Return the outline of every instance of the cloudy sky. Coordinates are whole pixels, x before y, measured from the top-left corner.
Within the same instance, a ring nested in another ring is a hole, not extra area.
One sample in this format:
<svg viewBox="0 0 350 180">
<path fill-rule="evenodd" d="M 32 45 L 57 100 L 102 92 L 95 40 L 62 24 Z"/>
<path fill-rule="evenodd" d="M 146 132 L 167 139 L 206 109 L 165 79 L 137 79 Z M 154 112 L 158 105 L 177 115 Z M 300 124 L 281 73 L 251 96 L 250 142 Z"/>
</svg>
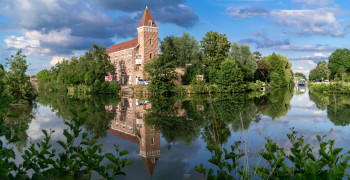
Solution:
<svg viewBox="0 0 350 180">
<path fill-rule="evenodd" d="M 24 51 L 30 64 L 29 73 L 36 73 L 42 69 L 49 68 L 63 57 L 79 56 L 94 43 L 108 47 L 116 43 L 122 42 L 136 37 L 136 29 L 147 4 L 159 28 L 159 38 L 163 39 L 167 36 L 173 35 L 178 36 L 184 32 L 188 32 L 199 40 L 210 30 L 226 34 L 231 42 L 245 43 L 250 45 L 252 51 L 260 51 L 264 56 L 275 52 L 287 56 L 293 64 L 293 71 L 308 74 L 309 70 L 315 67 L 317 62 L 324 60 L 337 48 L 350 48 L 350 43 L 347 39 L 350 25 L 350 2 L 341 0 L 217 0 L 85 0 L 0 0 L 0 63 L 4 63 L 6 58 L 20 49 Z"/>
</svg>

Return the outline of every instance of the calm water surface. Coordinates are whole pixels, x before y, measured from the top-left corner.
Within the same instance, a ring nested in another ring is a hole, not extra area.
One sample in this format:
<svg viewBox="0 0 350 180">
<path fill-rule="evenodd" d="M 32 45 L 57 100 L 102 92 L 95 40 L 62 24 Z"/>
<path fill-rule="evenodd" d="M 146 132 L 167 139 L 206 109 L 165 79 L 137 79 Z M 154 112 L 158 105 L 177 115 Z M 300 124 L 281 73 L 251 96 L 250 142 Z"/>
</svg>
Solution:
<svg viewBox="0 0 350 180">
<path fill-rule="evenodd" d="M 222 95 L 202 96 L 194 96 L 189 98 L 175 97 L 155 97 L 147 99 L 143 98 L 95 97 L 75 97 L 57 94 L 41 94 L 36 104 L 25 108 L 11 107 L 9 111 L 19 113 L 21 117 L 11 120 L 12 124 L 28 124 L 29 128 L 25 133 L 21 134 L 22 141 L 13 145 L 17 154 L 22 153 L 31 142 L 39 142 L 44 138 L 43 129 L 56 131 L 52 136 L 52 141 L 64 140 L 63 129 L 68 128 L 63 122 L 72 118 L 70 108 L 78 111 L 84 107 L 88 109 L 84 114 L 88 117 L 83 129 L 98 138 L 103 145 L 106 152 L 114 152 L 114 143 L 131 153 L 127 156 L 135 165 L 126 169 L 127 176 L 121 179 L 200 179 L 201 175 L 194 171 L 194 166 L 203 163 L 205 167 L 215 168 L 207 162 L 211 155 L 206 149 L 205 145 L 218 143 L 228 147 L 235 141 L 240 140 L 245 141 L 249 156 L 249 165 L 255 165 L 261 162 L 258 154 L 260 148 L 264 145 L 264 136 L 270 136 L 281 146 L 289 147 L 286 135 L 292 126 L 305 137 L 305 142 L 317 146 L 316 134 L 328 136 L 325 138 L 335 139 L 336 146 L 345 148 L 343 152 L 350 150 L 350 127 L 350 98 L 346 96 L 337 96 L 314 93 L 310 93 L 307 88 L 300 87 L 293 91 L 283 90 L 267 91 L 265 95 L 255 94 Z M 229 130 L 224 139 L 220 133 L 224 128 Z M 16 161 L 22 161 L 19 157 Z M 57 143 L 53 146 L 58 148 Z"/>
</svg>

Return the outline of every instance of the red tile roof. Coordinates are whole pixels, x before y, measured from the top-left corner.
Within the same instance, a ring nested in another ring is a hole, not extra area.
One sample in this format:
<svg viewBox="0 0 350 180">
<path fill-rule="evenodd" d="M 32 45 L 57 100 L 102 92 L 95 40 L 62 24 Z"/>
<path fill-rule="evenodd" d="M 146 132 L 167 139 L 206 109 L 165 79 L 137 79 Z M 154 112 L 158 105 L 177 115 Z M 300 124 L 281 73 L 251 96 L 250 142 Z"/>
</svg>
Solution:
<svg viewBox="0 0 350 180">
<path fill-rule="evenodd" d="M 145 9 L 145 10 L 139 26 L 139 27 L 144 26 L 149 26 L 149 20 L 152 20 L 152 27 L 157 27 L 153 18 L 148 8 Z"/>
<path fill-rule="evenodd" d="M 114 45 L 113 45 L 108 49 L 106 53 L 109 54 L 115 52 L 116 52 L 127 49 L 131 48 L 136 47 L 138 43 L 138 39 L 137 38 L 132 40 L 131 40 L 121 43 Z"/>
</svg>

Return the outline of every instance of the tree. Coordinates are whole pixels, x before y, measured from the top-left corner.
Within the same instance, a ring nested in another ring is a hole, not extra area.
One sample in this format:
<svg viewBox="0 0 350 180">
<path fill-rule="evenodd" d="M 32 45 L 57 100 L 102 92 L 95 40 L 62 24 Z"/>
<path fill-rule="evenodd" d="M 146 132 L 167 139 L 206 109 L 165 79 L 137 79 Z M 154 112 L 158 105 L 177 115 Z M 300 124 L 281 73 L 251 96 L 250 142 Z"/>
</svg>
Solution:
<svg viewBox="0 0 350 180">
<path fill-rule="evenodd" d="M 304 74 L 300 72 L 296 72 L 294 75 L 296 76 L 294 77 L 300 77 L 301 79 L 305 79 L 306 80 L 307 79 L 305 75 Z"/>
<path fill-rule="evenodd" d="M 230 93 L 235 92 L 239 92 L 244 90 L 244 74 L 240 68 L 238 63 L 232 60 L 227 58 L 221 65 L 220 67 L 220 71 L 218 73 L 217 81 L 216 81 L 219 86 L 221 92 L 226 92 Z"/>
<path fill-rule="evenodd" d="M 205 65 L 208 66 L 212 65 L 218 69 L 223 61 L 228 57 L 228 53 L 230 48 L 230 43 L 227 38 L 225 34 L 220 34 L 216 32 L 211 31 L 206 33 L 201 42 L 201 47 L 203 52 L 207 59 Z"/>
<path fill-rule="evenodd" d="M 263 57 L 262 61 L 264 61 L 267 65 L 270 76 L 270 80 L 275 87 L 288 87 L 288 86 L 292 81 L 292 73 L 291 69 L 292 65 L 289 61 L 287 57 L 283 56 L 282 55 L 273 53 L 272 55 L 267 56 Z"/>
<path fill-rule="evenodd" d="M 33 98 L 33 87 L 30 82 L 30 78 L 25 75 L 26 71 L 27 71 L 28 67 L 26 60 L 26 55 L 22 55 L 22 51 L 20 50 L 15 54 L 17 55 L 11 55 L 11 58 L 7 58 L 6 60 L 7 60 L 6 66 L 8 67 L 8 71 L 6 74 L 6 83 L 8 86 L 8 90 L 10 94 L 11 95 L 15 98 L 14 102 L 24 103 L 32 100 Z"/>
<path fill-rule="evenodd" d="M 350 71 L 350 50 L 348 49 L 336 49 L 329 57 L 329 63 L 328 65 L 331 72 L 332 79 L 335 79 L 333 78 L 338 77 L 344 80 L 348 75 Z"/>
<path fill-rule="evenodd" d="M 254 56 L 258 62 L 259 61 L 262 60 L 262 55 L 259 51 L 255 51 L 254 53 L 253 51 Z"/>
<path fill-rule="evenodd" d="M 151 82 L 149 89 L 151 92 L 159 94 L 171 94 L 175 86 L 174 84 L 174 80 L 178 79 L 178 75 L 175 71 L 175 65 L 171 60 L 172 57 L 171 54 L 162 54 L 157 57 L 145 65 L 144 69 L 146 74 L 146 76 Z"/>
<path fill-rule="evenodd" d="M 330 71 L 326 62 L 324 61 L 322 61 L 317 64 L 316 68 L 312 69 L 310 72 L 309 76 L 309 80 L 313 81 L 320 80 L 329 79 L 330 75 Z"/>
<path fill-rule="evenodd" d="M 245 66 L 250 70 L 252 74 L 254 74 L 257 68 L 257 62 L 256 58 L 252 52 L 251 53 L 250 49 L 248 45 L 240 45 L 236 43 L 233 43 L 231 47 L 231 51 L 229 53 L 229 58 L 233 59 L 235 61 Z"/>
</svg>

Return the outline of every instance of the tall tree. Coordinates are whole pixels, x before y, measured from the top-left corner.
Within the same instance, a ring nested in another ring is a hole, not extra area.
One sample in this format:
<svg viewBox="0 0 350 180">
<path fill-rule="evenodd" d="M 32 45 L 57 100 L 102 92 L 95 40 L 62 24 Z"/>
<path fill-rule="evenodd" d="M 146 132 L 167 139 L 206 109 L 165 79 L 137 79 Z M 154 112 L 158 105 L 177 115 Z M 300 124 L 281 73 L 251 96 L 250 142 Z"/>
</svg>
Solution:
<svg viewBox="0 0 350 180">
<path fill-rule="evenodd" d="M 297 72 L 293 75 L 296 77 L 300 77 L 302 79 L 307 79 L 305 75 L 304 74 L 300 72 Z"/>
<path fill-rule="evenodd" d="M 328 64 L 324 61 L 322 61 L 317 64 L 316 68 L 312 69 L 310 72 L 309 76 L 309 80 L 313 81 L 316 80 L 320 80 L 329 79 L 330 75 L 330 71 L 328 67 Z"/>
<path fill-rule="evenodd" d="M 228 53 L 230 48 L 230 43 L 227 38 L 225 34 L 220 34 L 216 32 L 211 31 L 206 33 L 201 42 L 201 47 L 203 52 L 207 59 L 207 62 L 204 64 L 208 66 L 213 66 L 218 69 L 223 61 L 228 57 Z"/>
<path fill-rule="evenodd" d="M 22 51 L 20 50 L 15 54 L 17 55 L 11 55 L 11 58 L 7 58 L 6 60 L 7 60 L 6 66 L 8 67 L 8 71 L 6 74 L 6 83 L 8 86 L 9 93 L 15 98 L 15 102 L 17 102 L 24 103 L 24 102 L 32 100 L 33 96 L 33 87 L 30 82 L 30 78 L 25 75 L 26 72 L 28 68 L 28 66 L 25 55 L 22 55 Z"/>
<path fill-rule="evenodd" d="M 348 49 L 336 49 L 329 57 L 329 70 L 330 68 L 332 78 L 333 78 L 337 77 L 342 79 L 343 81 L 348 75 L 350 71 L 350 50 Z"/>
<path fill-rule="evenodd" d="M 170 60 L 178 67 L 184 67 L 188 63 L 193 63 L 191 64 L 198 63 L 198 61 L 200 56 L 200 52 L 198 43 L 195 37 L 191 36 L 187 33 L 183 33 L 183 35 L 179 37 L 172 36 L 168 36 L 161 42 L 160 49 L 161 53 L 170 57 Z"/>
<path fill-rule="evenodd" d="M 250 50 L 250 47 L 247 45 L 242 45 L 235 43 L 233 43 L 231 47 L 231 51 L 229 53 L 229 58 L 230 58 L 239 63 L 245 66 L 250 70 L 252 74 L 255 73 L 255 72 L 257 68 L 257 61 L 254 55 Z"/>
<path fill-rule="evenodd" d="M 267 56 L 263 57 L 263 60 L 261 61 L 265 61 L 268 66 L 270 74 L 270 80 L 276 88 L 277 87 L 288 87 L 288 86 L 292 81 L 292 73 L 291 69 L 292 65 L 289 61 L 287 57 L 283 56 L 282 55 L 273 53 L 272 55 Z"/>
</svg>

